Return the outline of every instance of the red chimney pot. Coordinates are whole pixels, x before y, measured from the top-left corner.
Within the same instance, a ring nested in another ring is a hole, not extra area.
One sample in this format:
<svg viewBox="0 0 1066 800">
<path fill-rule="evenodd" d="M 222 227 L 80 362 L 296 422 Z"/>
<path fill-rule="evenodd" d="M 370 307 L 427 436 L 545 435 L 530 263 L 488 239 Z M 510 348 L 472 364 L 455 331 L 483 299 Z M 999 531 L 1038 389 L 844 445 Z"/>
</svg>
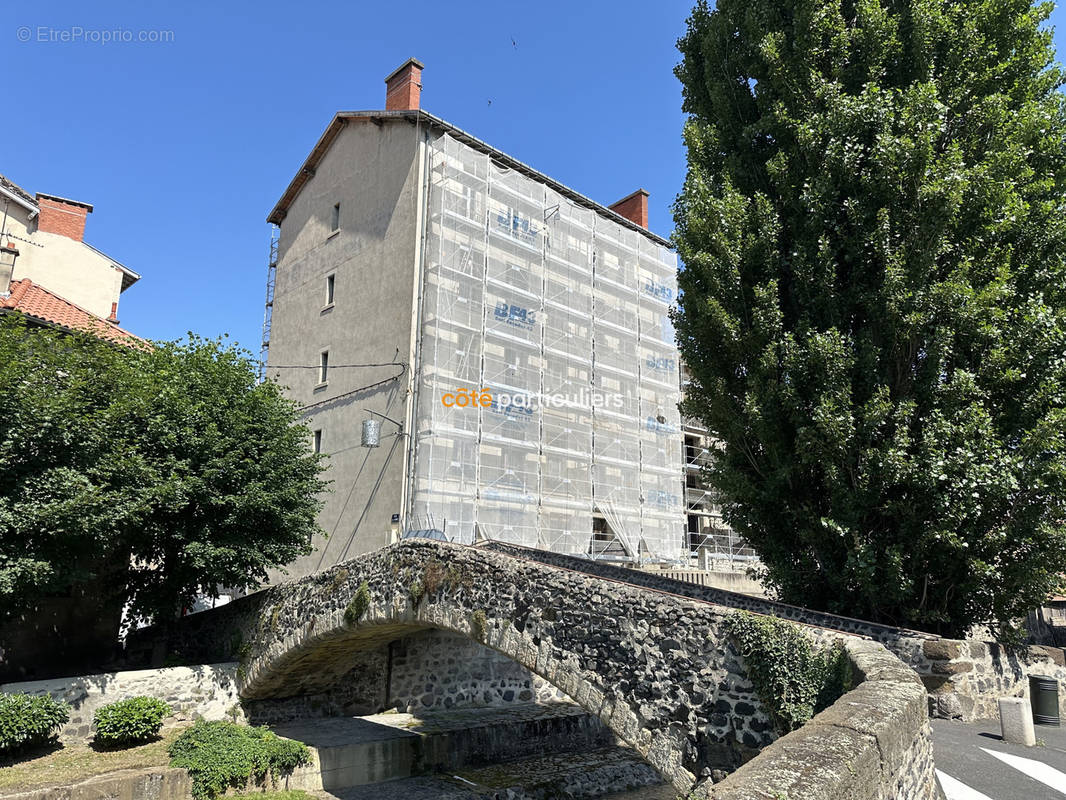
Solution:
<svg viewBox="0 0 1066 800">
<path fill-rule="evenodd" d="M 387 88 L 386 97 L 386 110 L 416 110 L 420 109 L 421 76 L 424 65 L 415 58 L 410 58 L 384 80 Z"/>
<path fill-rule="evenodd" d="M 648 201 L 649 193 L 642 188 L 610 205 L 609 209 L 648 230 Z"/>
</svg>

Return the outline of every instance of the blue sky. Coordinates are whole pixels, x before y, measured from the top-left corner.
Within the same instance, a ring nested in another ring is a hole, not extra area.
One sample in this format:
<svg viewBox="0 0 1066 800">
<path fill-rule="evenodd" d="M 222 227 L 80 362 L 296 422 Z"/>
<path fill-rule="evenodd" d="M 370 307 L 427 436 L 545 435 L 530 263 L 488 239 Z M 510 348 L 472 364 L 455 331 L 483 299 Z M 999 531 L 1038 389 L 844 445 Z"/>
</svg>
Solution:
<svg viewBox="0 0 1066 800">
<path fill-rule="evenodd" d="M 10 79 L 0 143 L 0 172 L 26 188 L 94 203 L 85 239 L 144 276 L 123 297 L 119 314 L 124 327 L 152 339 L 180 338 L 189 330 L 209 336 L 225 333 L 258 352 L 270 227 L 265 218 L 335 111 L 383 107 L 385 76 L 412 54 L 425 63 L 423 107 L 600 202 L 607 204 L 642 186 L 650 192 L 651 229 L 666 236 L 672 228 L 669 207 L 684 177 L 679 85 L 671 71 L 678 58 L 674 45 L 692 5 L 688 0 L 591 0 L 522 4 L 468 2 L 230 3 L 78 3 L 63 1 L 10 6 L 0 29 Z M 84 41 L 88 31 L 171 32 L 166 43 Z M 1052 16 L 1060 59 L 1066 54 L 1066 12 L 1059 7 Z M 37 41 L 74 34 L 80 28 L 82 41 Z M 28 28 L 30 41 L 19 42 L 19 28 Z"/>
</svg>

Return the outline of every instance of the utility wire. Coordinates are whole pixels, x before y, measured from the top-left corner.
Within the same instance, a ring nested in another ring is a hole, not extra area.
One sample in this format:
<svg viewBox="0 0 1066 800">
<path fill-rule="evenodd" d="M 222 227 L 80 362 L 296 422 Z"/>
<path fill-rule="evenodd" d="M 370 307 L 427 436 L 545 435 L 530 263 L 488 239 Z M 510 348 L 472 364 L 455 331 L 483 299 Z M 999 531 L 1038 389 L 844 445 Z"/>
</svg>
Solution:
<svg viewBox="0 0 1066 800">
<path fill-rule="evenodd" d="M 356 388 L 330 398 L 306 405 L 302 406 L 302 410 L 306 411 L 313 408 L 335 402 L 355 394 L 393 382 L 397 380 L 407 373 L 408 366 L 406 363 L 397 362 L 393 364 L 371 365 L 352 365 L 356 366 L 400 366 L 401 370 L 393 376 L 368 385 Z"/>
<path fill-rule="evenodd" d="M 328 364 L 328 370 L 343 368 L 367 368 L 391 366 L 401 366 L 406 368 L 407 364 L 404 362 L 397 362 L 392 362 L 352 364 Z M 320 369 L 322 365 L 275 365 L 271 364 L 267 366 L 267 370 L 280 369 Z"/>
</svg>

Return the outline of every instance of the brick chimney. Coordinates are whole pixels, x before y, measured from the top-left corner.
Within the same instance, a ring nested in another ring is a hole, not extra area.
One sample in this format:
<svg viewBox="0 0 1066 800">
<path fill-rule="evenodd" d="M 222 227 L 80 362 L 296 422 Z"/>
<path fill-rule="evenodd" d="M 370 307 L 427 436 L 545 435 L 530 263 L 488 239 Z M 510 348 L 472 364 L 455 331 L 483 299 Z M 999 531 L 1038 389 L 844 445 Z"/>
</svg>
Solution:
<svg viewBox="0 0 1066 800">
<path fill-rule="evenodd" d="M 55 196 L 37 193 L 36 198 L 39 207 L 38 230 L 44 232 L 57 234 L 79 241 L 83 241 L 87 214 L 92 212 L 93 205 Z"/>
<path fill-rule="evenodd" d="M 609 206 L 609 209 L 646 229 L 648 228 L 648 201 L 649 193 L 642 188 Z"/>
<path fill-rule="evenodd" d="M 385 79 L 387 88 L 386 101 L 386 110 L 418 110 L 420 106 L 420 96 L 422 87 L 421 77 L 424 66 L 421 62 L 414 58 L 410 58 L 402 65 Z"/>
</svg>

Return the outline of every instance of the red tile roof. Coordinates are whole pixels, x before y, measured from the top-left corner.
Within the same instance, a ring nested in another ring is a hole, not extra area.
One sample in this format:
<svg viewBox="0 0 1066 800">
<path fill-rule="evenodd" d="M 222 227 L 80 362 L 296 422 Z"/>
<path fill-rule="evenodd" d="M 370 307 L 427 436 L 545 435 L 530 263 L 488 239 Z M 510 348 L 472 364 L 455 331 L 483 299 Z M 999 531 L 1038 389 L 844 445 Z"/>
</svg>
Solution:
<svg viewBox="0 0 1066 800">
<path fill-rule="evenodd" d="M 74 331 L 81 331 L 111 342 L 129 346 L 140 347 L 150 346 L 147 341 L 85 310 L 26 278 L 11 283 L 9 297 L 0 299 L 0 309 L 18 311 L 33 319 Z"/>
</svg>

